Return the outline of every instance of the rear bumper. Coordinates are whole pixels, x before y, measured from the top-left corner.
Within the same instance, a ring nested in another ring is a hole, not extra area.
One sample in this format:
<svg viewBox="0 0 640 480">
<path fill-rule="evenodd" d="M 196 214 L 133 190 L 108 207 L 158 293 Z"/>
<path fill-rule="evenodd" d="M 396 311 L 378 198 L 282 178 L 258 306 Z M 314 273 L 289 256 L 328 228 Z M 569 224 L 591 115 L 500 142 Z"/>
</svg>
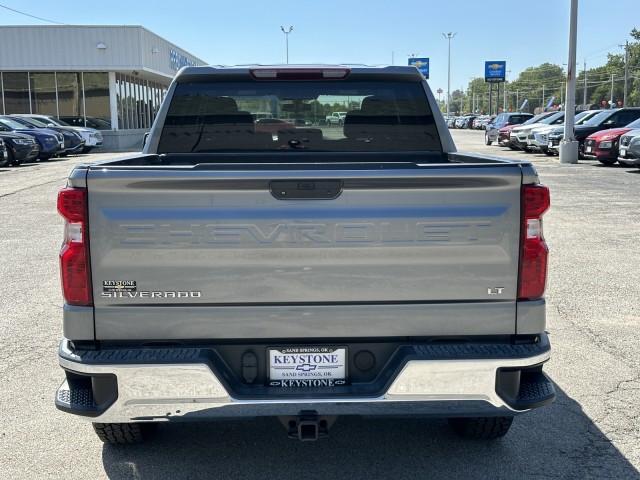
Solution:
<svg viewBox="0 0 640 480">
<path fill-rule="evenodd" d="M 61 410 L 86 417 L 95 422 L 108 423 L 203 419 L 210 418 L 297 415 L 300 410 L 315 410 L 321 415 L 360 415 L 493 416 L 514 415 L 551 402 L 556 398 L 553 385 L 542 371 L 542 364 L 550 358 L 550 347 L 547 336 L 543 333 L 538 343 L 521 345 L 501 344 L 411 345 L 398 350 L 395 361 L 389 362 L 381 374 L 380 389 L 372 391 L 357 384 L 329 389 L 286 389 L 261 385 L 236 387 L 229 379 L 229 373 L 214 361 L 208 361 L 207 349 L 187 348 L 72 351 L 67 340 L 60 343 L 59 359 L 67 377 L 56 393 L 56 406 Z"/>
</svg>

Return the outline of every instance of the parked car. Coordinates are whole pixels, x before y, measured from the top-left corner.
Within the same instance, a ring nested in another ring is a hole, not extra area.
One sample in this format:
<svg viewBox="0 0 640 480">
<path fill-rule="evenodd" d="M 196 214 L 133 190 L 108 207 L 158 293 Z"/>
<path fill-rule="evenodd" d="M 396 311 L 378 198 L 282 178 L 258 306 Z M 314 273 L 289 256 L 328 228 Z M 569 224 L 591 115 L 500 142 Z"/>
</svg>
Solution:
<svg viewBox="0 0 640 480">
<path fill-rule="evenodd" d="M 520 149 L 526 152 L 530 151 L 527 144 L 527 138 L 532 128 L 542 125 L 548 125 L 560 123 L 564 120 L 564 112 L 545 112 L 538 115 L 535 122 L 530 123 L 526 122 L 524 125 L 516 126 L 510 131 L 510 139 L 511 145 Z"/>
<path fill-rule="evenodd" d="M 498 133 L 501 128 L 511 125 L 516 125 L 521 124 L 534 117 L 534 114 L 517 112 L 514 113 L 510 112 L 508 113 L 501 113 L 492 121 L 485 126 L 485 144 L 489 145 L 498 140 Z"/>
<path fill-rule="evenodd" d="M 84 147 L 85 141 L 80 134 L 71 127 L 61 127 L 44 123 L 27 115 L 10 115 L 10 118 L 24 124 L 26 126 L 33 128 L 37 128 L 48 129 L 62 134 L 64 138 L 64 147 L 63 151 L 58 153 L 58 156 L 65 157 L 70 154 L 75 154 L 80 152 Z"/>
<path fill-rule="evenodd" d="M 602 110 L 587 120 L 580 124 L 575 126 L 574 133 L 575 140 L 579 142 L 579 158 L 585 158 L 585 141 L 588 136 L 598 131 L 625 127 L 628 124 L 640 118 L 640 107 L 629 107 L 626 108 Z M 549 142 L 553 144 L 549 149 L 557 150 L 557 147 L 562 139 L 563 135 L 555 132 L 549 136 Z"/>
<path fill-rule="evenodd" d="M 496 117 L 495 115 L 486 115 L 480 118 L 482 119 L 478 122 L 478 126 L 477 128 L 481 130 L 484 130 L 487 124 L 491 123 Z"/>
<path fill-rule="evenodd" d="M 632 166 L 640 167 L 640 129 L 635 129 L 621 136 L 620 142 L 618 161 L 622 164 Z"/>
<path fill-rule="evenodd" d="M 40 151 L 38 144 L 32 136 L 10 131 L 0 123 L 0 137 L 4 142 L 7 148 L 8 164 L 15 166 L 37 159 Z"/>
<path fill-rule="evenodd" d="M 549 150 L 549 135 L 558 129 L 562 128 L 562 132 L 565 127 L 559 127 L 557 123 L 547 126 L 541 126 L 531 130 L 527 138 L 527 144 L 529 149 L 550 155 L 554 155 L 554 152 Z M 589 111 L 576 113 L 574 120 L 574 124 L 580 124 L 582 118 L 588 118 L 594 114 Z M 560 123 L 564 126 L 564 120 Z"/>
<path fill-rule="evenodd" d="M 67 124 L 74 127 L 89 128 L 100 130 L 112 130 L 111 122 L 107 120 L 102 118 L 86 116 L 87 117 L 79 116 L 59 116 L 58 119 Z"/>
<path fill-rule="evenodd" d="M 29 128 L 22 124 L 6 116 L 0 116 L 0 125 L 7 131 L 11 131 L 19 133 L 23 133 L 32 136 L 38 144 L 39 148 L 38 158 L 43 161 L 50 159 L 64 149 L 64 138 L 62 134 L 45 129 L 37 129 Z"/>
<path fill-rule="evenodd" d="M 257 132 L 266 132 L 275 133 L 279 131 L 279 130 L 295 128 L 294 123 L 280 119 L 274 118 L 262 118 L 255 121 L 255 128 Z"/>
<path fill-rule="evenodd" d="M 592 159 L 596 159 L 601 163 L 605 165 L 613 165 L 618 161 L 619 151 L 619 144 L 621 136 L 635 129 L 640 128 L 640 119 L 634 121 L 622 128 L 602 130 L 590 135 L 585 139 L 584 148 L 584 157 Z"/>
<path fill-rule="evenodd" d="M 472 124 L 473 120 L 477 117 L 474 115 L 464 115 L 466 116 L 461 116 L 456 119 L 455 127 L 461 129 L 468 129 L 472 128 Z"/>
<path fill-rule="evenodd" d="M 82 136 L 85 141 L 85 145 L 81 151 L 81 153 L 87 153 L 96 148 L 102 146 L 103 142 L 103 137 L 100 131 L 92 128 L 72 126 L 53 116 L 33 114 L 29 116 L 48 125 L 67 127 L 72 127 Z"/>
<path fill-rule="evenodd" d="M 548 144 L 547 153 L 551 155 L 558 155 L 560 142 L 562 141 L 564 132 L 564 127 L 555 127 L 547 134 Z M 581 125 L 603 110 L 587 110 L 576 114 L 574 126 Z"/>
<path fill-rule="evenodd" d="M 7 153 L 7 148 L 5 145 L 4 141 L 0 138 L 0 167 L 4 167 L 8 166 L 10 162 L 9 161 Z"/>
</svg>

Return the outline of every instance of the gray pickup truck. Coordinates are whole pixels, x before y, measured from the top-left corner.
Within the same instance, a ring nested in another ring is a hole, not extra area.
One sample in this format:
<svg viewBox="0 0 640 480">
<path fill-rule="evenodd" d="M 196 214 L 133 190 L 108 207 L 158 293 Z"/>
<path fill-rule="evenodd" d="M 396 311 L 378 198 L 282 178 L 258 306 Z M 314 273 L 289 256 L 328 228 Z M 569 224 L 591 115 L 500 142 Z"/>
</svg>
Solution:
<svg viewBox="0 0 640 480">
<path fill-rule="evenodd" d="M 141 154 L 124 159 L 77 165 L 58 198 L 58 209 L 65 220 L 65 237 L 60 256 L 64 309 L 59 361 L 66 376 L 55 397 L 58 409 L 90 419 L 99 438 L 108 443 L 131 443 L 146 439 L 160 422 L 267 416 L 278 416 L 291 437 L 312 441 L 325 434 L 339 415 L 445 416 L 456 433 L 470 438 L 497 438 L 506 434 L 515 416 L 554 401 L 554 386 L 542 370 L 551 353 L 545 326 L 546 245 L 542 233 L 542 217 L 549 205 L 549 194 L 530 163 L 458 153 L 427 83 L 415 67 L 255 67 L 186 67 L 174 78 Z M 270 111 L 282 118 L 324 116 L 321 106 L 341 103 L 349 108 L 342 128 L 294 127 L 265 131 L 256 128 L 251 112 Z"/>
</svg>

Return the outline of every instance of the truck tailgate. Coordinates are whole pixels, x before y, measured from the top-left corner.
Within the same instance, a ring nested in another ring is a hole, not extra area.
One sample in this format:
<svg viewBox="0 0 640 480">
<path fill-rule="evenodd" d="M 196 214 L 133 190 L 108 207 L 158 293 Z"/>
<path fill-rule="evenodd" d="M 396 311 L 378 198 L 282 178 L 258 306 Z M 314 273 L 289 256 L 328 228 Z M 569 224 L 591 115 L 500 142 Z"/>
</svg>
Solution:
<svg viewBox="0 0 640 480">
<path fill-rule="evenodd" d="M 472 334 L 514 334 L 519 251 L 521 170 L 518 165 L 470 165 L 450 164 L 407 170 L 399 169 L 323 171 L 274 170 L 108 169 L 93 167 L 88 170 L 90 252 L 97 338 L 270 338 L 354 336 L 411 336 L 444 335 L 464 327 Z M 343 323 L 345 309 L 349 309 L 349 326 Z"/>
</svg>

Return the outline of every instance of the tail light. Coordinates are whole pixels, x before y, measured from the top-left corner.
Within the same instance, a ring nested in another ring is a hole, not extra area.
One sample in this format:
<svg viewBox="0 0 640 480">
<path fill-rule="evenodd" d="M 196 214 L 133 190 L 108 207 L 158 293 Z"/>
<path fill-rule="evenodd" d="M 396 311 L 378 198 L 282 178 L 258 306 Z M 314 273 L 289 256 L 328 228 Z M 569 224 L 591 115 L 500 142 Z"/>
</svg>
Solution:
<svg viewBox="0 0 640 480">
<path fill-rule="evenodd" d="M 91 281 L 89 265 L 88 237 L 87 226 L 87 191 L 83 188 L 64 188 L 59 192 L 57 206 L 59 213 L 65 218 L 65 238 L 60 254 L 61 279 L 63 294 L 66 303 L 79 306 L 89 306 L 93 303 L 91 287 Z"/>
<path fill-rule="evenodd" d="M 528 185 L 523 187 L 521 203 L 522 207 L 522 221 L 521 244 L 518 289 L 518 300 L 529 300 L 541 298 L 545 290 L 547 271 L 548 249 L 543 236 L 542 217 L 550 205 L 549 189 L 542 185 Z"/>
</svg>

